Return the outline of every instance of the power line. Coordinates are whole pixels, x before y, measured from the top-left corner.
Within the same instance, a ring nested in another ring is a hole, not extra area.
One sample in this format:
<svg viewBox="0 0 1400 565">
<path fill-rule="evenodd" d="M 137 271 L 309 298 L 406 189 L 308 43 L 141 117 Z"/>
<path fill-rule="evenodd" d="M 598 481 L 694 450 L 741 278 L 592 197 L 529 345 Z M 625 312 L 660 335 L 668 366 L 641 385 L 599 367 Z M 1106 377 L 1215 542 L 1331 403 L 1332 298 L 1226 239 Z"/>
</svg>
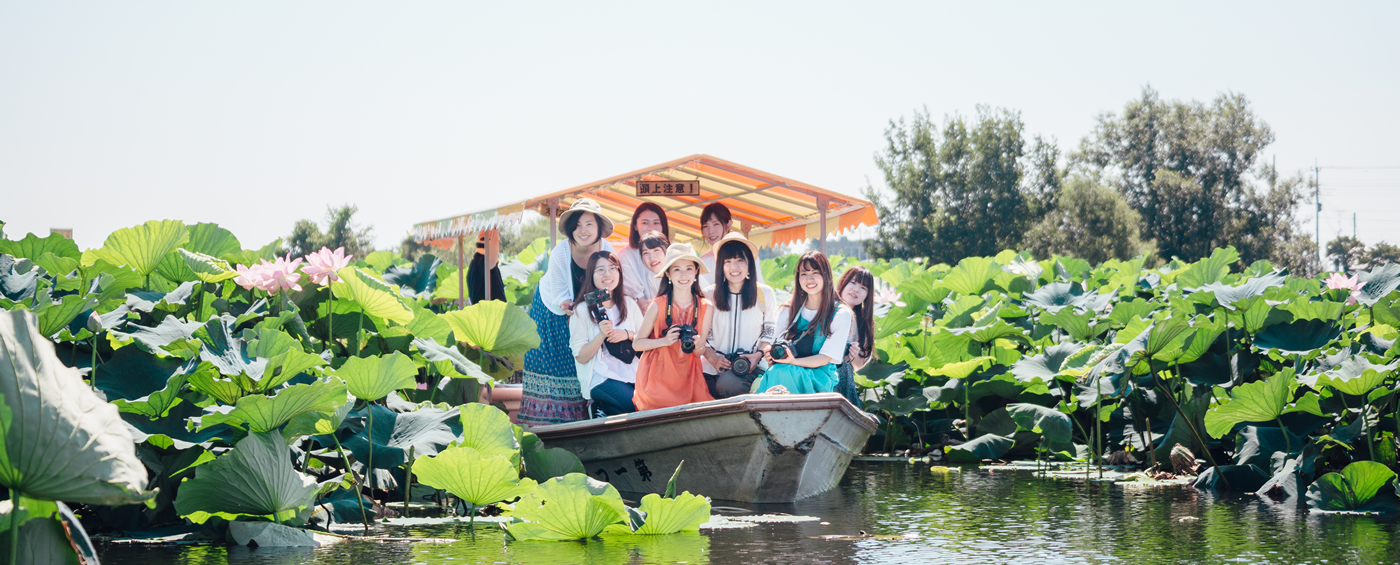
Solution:
<svg viewBox="0 0 1400 565">
<path fill-rule="evenodd" d="M 1365 169 L 1400 169 L 1400 166 L 1335 166 L 1321 167 L 1315 166 L 1315 168 L 1360 170 Z"/>
</svg>

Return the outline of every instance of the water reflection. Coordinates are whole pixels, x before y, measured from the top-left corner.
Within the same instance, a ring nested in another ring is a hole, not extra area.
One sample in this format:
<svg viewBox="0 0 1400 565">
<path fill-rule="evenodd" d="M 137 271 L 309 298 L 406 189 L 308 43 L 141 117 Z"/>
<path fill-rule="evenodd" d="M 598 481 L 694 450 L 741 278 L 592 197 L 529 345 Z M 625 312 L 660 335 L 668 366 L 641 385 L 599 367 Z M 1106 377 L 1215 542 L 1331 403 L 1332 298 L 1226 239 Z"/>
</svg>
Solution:
<svg viewBox="0 0 1400 565">
<path fill-rule="evenodd" d="M 838 489 L 792 505 L 744 505 L 758 512 L 777 512 L 821 517 L 821 521 L 760 524 L 754 528 L 665 537 L 611 536 L 588 542 L 506 542 L 497 528 L 479 527 L 474 538 L 464 524 L 384 529 L 386 535 L 457 539 L 453 542 L 386 543 L 346 542 L 310 550 L 275 550 L 201 546 L 170 548 L 108 547 L 101 556 L 104 564 L 202 563 L 364 565 L 371 563 L 699 563 L 732 564 L 819 562 L 842 563 L 1096 563 L 1114 561 L 1157 563 L 1400 563 L 1400 536 L 1393 518 L 1307 514 L 1306 510 L 1250 496 L 1220 497 L 1188 487 L 1142 488 L 1060 479 L 1041 479 L 1024 472 L 944 471 L 902 464 L 854 462 Z M 819 537 L 863 532 L 880 535 L 907 535 L 904 539 L 830 540 Z"/>
</svg>

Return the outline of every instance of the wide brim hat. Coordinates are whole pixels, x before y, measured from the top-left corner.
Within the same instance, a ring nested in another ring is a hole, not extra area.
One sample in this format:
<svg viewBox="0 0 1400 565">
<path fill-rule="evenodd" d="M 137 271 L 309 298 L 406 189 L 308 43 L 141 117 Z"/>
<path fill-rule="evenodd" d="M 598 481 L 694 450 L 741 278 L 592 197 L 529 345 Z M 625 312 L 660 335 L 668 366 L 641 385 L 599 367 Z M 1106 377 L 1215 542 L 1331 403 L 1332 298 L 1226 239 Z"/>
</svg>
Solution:
<svg viewBox="0 0 1400 565">
<path fill-rule="evenodd" d="M 759 252 L 758 247 L 750 241 L 740 232 L 731 231 L 724 235 L 713 247 L 716 259 L 718 261 L 718 252 L 727 243 L 734 241 L 740 242 L 749 249 L 755 261 L 758 262 Z M 717 263 L 717 268 L 721 267 Z"/>
<path fill-rule="evenodd" d="M 614 222 L 604 214 L 599 204 L 595 201 L 589 198 L 580 198 L 572 203 L 569 209 L 560 214 L 559 219 L 559 225 L 564 225 L 572 215 L 585 212 L 590 212 L 595 214 L 601 222 L 599 240 L 606 239 L 612 235 L 614 231 Z"/>
<path fill-rule="evenodd" d="M 669 268 L 679 261 L 688 260 L 697 264 L 697 274 L 707 274 L 709 271 L 705 264 L 695 252 L 692 246 L 686 243 L 674 243 L 669 246 L 666 251 L 665 262 L 659 272 L 653 275 L 656 278 L 660 278 L 668 272 Z"/>
</svg>

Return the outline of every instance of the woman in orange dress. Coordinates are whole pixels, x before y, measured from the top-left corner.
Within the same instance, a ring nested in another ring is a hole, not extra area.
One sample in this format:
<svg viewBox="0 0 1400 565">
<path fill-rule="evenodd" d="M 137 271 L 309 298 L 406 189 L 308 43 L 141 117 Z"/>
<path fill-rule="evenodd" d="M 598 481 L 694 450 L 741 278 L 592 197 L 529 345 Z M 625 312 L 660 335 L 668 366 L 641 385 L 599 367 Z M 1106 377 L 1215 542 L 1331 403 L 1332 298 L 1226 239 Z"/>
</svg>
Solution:
<svg viewBox="0 0 1400 565">
<path fill-rule="evenodd" d="M 638 410 L 656 409 L 696 402 L 713 400 L 703 375 L 701 357 L 706 346 L 704 336 L 708 335 L 712 308 L 701 290 L 698 277 L 708 271 L 689 244 L 676 243 L 668 246 L 664 267 L 656 276 L 662 279 L 656 296 L 648 308 L 640 327 L 651 330 L 646 339 L 633 340 L 634 349 L 642 353 L 637 375 L 633 401 Z M 686 352 L 687 343 L 692 346 Z"/>
</svg>

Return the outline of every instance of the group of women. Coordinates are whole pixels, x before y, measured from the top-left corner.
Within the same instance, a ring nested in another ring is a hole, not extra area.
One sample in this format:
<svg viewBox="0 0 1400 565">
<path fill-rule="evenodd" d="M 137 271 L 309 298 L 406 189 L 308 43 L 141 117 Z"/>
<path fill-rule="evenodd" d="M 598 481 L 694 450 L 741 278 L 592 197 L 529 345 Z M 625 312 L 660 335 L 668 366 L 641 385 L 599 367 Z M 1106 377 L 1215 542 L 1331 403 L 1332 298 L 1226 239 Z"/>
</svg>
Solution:
<svg viewBox="0 0 1400 565">
<path fill-rule="evenodd" d="M 703 209 L 700 220 L 707 252 L 699 256 L 690 244 L 670 242 L 669 222 L 661 206 L 643 202 L 632 215 L 627 248 L 615 249 L 607 240 L 615 228 L 595 201 L 581 197 L 559 218 L 565 238 L 554 247 L 529 312 L 541 336 L 541 345 L 525 355 L 520 423 L 530 425 L 553 424 L 755 393 L 794 393 L 840 392 L 859 405 L 853 374 L 869 360 L 874 346 L 873 308 L 874 278 L 864 267 L 851 267 L 834 283 L 830 263 L 820 251 L 801 256 L 790 300 L 780 305 L 772 288 L 763 283 L 757 246 L 732 229 L 732 215 L 722 203 L 712 203 Z"/>
</svg>

